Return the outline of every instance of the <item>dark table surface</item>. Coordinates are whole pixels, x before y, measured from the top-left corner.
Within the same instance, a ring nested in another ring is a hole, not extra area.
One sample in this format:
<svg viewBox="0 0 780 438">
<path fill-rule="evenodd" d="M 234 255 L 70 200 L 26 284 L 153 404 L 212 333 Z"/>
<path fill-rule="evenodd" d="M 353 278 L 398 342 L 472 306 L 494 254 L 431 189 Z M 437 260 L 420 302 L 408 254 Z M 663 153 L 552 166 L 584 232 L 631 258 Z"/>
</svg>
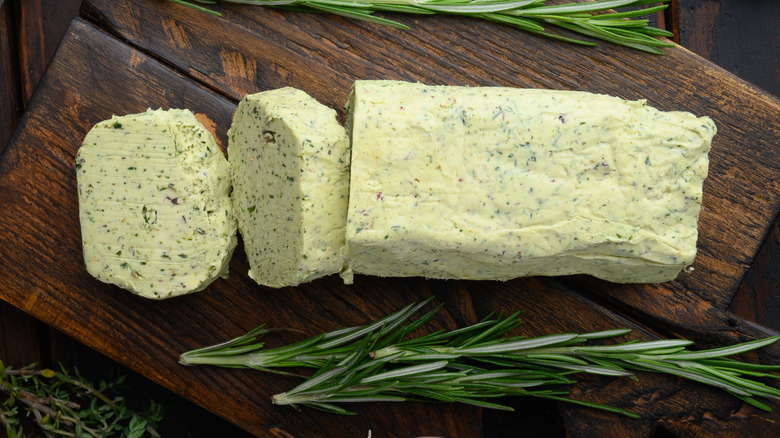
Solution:
<svg viewBox="0 0 780 438">
<path fill-rule="evenodd" d="M 660 25 L 674 31 L 681 45 L 776 96 L 780 93 L 780 31 L 776 25 L 780 17 L 780 4 L 773 1 L 741 2 L 740 1 L 673 1 L 669 12 L 656 18 Z M 17 121 L 26 114 L 26 105 L 35 94 L 37 86 L 71 19 L 78 14 L 79 2 L 42 0 L 21 2 L 6 0 L 0 3 L 0 77 L 3 85 L 0 89 L 0 144 L 4 146 L 15 130 Z M 773 330 L 780 329 L 780 228 L 776 216 L 763 228 L 760 246 L 739 282 L 738 291 L 726 306 L 726 312 Z M 64 360 L 79 365 L 88 364 L 95 353 L 14 308 L 0 300 L 0 358 L 7 363 L 21 364 L 34 361 L 53 362 Z M 496 414 L 483 415 L 485 436 L 499 436 L 499 429 L 513 422 L 512 418 Z M 532 410 L 538 418 L 549 419 L 557 416 L 546 411 L 559 409 L 555 406 L 525 404 L 517 407 Z M 186 432 L 198 436 L 208 436 L 213 433 L 204 424 L 197 424 L 196 429 Z M 219 420 L 214 420 L 215 427 L 224 427 Z M 526 424 L 534 422 L 526 416 Z"/>
</svg>

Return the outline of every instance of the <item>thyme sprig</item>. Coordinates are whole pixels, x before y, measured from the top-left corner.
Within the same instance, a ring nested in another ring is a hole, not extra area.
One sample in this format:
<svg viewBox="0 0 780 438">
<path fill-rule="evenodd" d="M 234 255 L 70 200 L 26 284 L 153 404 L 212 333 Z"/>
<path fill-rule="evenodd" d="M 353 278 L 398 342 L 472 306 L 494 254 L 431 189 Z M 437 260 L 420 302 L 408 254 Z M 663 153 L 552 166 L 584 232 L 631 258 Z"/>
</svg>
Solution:
<svg viewBox="0 0 780 438">
<path fill-rule="evenodd" d="M 114 375 L 95 386 L 84 378 L 76 370 L 73 376 L 64 367 L 59 371 L 48 369 L 39 369 L 33 364 L 17 369 L 4 365 L 0 360 L 0 436 L 3 432 L 10 438 L 21 438 L 31 436 L 53 437 L 58 436 L 91 437 L 105 437 L 118 436 L 132 438 L 149 437 L 159 437 L 155 426 L 166 414 L 167 408 L 153 401 L 140 414 L 126 407 L 125 397 L 120 394 L 124 385 L 125 375 Z M 26 418 L 33 419 L 36 434 L 28 434 L 30 427 L 24 423 Z"/>
<path fill-rule="evenodd" d="M 386 401 L 422 401 L 457 402 L 498 409 L 510 408 L 487 400 L 506 396 L 532 396 L 569 402 L 635 417 L 634 413 L 621 408 L 571 399 L 564 386 L 577 383 L 573 376 L 579 373 L 636 378 L 634 371 L 663 373 L 717 387 L 760 409 L 771 410 L 760 398 L 780 403 L 780 390 L 756 380 L 760 378 L 779 378 L 780 365 L 764 365 L 742 362 L 728 357 L 767 346 L 779 340 L 779 336 L 706 350 L 687 350 L 692 341 L 676 339 L 641 342 L 634 340 L 604 345 L 592 342 L 621 337 L 631 333 L 627 328 L 578 334 L 564 333 L 529 338 L 510 335 L 521 323 L 519 312 L 506 316 L 494 312 L 476 324 L 453 330 L 439 330 L 425 335 L 411 336 L 441 309 L 441 304 L 414 320 L 410 319 L 428 303 L 430 299 L 418 304 L 411 304 L 392 314 L 371 324 L 324 333 L 288 346 L 266 350 L 258 338 L 269 331 L 260 327 L 228 342 L 181 354 L 180 361 L 184 365 L 206 364 L 280 372 L 277 368 L 300 367 L 316 368 L 316 372 L 297 387 L 272 397 L 273 403 L 308 407 L 346 415 L 352 412 L 340 406 L 344 403 Z"/>
<path fill-rule="evenodd" d="M 672 33 L 649 25 L 646 19 L 638 20 L 634 18 L 659 12 L 666 8 L 668 0 L 594 0 L 582 3 L 571 3 L 559 5 L 548 5 L 546 0 L 221 0 L 221 2 L 265 6 L 303 12 L 323 12 L 404 29 L 410 27 L 397 21 L 375 15 L 376 12 L 395 12 L 427 15 L 438 14 L 463 15 L 510 25 L 533 34 L 581 45 L 594 46 L 595 42 L 551 32 L 544 27 L 550 25 L 582 35 L 655 54 L 663 54 L 662 48 L 674 46 L 669 42 L 657 39 L 658 36 L 673 37 Z M 205 12 L 220 14 L 214 11 L 199 4 L 217 4 L 218 0 L 167 0 L 176 3 L 192 7 Z M 613 11 L 620 8 L 633 8 L 626 11 Z"/>
</svg>

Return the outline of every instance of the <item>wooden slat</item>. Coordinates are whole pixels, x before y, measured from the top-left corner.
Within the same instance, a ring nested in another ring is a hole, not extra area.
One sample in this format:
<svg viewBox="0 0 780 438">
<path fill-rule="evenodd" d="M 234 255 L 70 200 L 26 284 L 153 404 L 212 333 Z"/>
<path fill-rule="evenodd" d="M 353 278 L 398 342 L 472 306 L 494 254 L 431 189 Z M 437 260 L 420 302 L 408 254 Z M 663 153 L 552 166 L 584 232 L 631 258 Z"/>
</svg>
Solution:
<svg viewBox="0 0 780 438">
<path fill-rule="evenodd" d="M 23 103 L 28 102 L 46 69 L 47 64 L 53 55 L 71 19 L 77 15 L 82 0 L 19 0 L 17 13 L 19 53 Z"/>
<path fill-rule="evenodd" d="M 743 317 L 774 330 L 780 332 L 780 222 L 776 221 L 766 241 L 754 262 L 729 309 L 732 313 Z"/>
<path fill-rule="evenodd" d="M 12 20 L 13 15 L 9 1 L 0 0 L 0 156 L 1 156 L 16 127 L 21 108 L 19 83 L 15 41 L 16 37 Z M 38 334 L 39 326 L 38 322 L 23 312 L 4 302 L 0 302 L 0 359 L 7 365 L 18 367 L 42 360 Z"/>
<path fill-rule="evenodd" d="M 39 323 L 24 312 L 0 300 L 0 358 L 6 366 L 21 367 L 33 363 L 40 363 L 44 358 L 39 347 L 41 343 L 39 336 Z"/>
<path fill-rule="evenodd" d="M 669 0 L 667 9 L 664 12 L 664 19 L 665 29 L 675 34 L 672 38 L 675 43 L 680 44 L 680 33 L 687 31 L 684 29 L 680 29 L 679 20 L 679 12 L 680 6 L 678 0 Z M 682 45 L 686 48 L 688 46 Z"/>
<path fill-rule="evenodd" d="M 775 0 L 753 0 L 748 2 L 740 0 L 679 0 L 679 27 L 687 31 L 681 33 L 681 44 L 703 57 L 710 60 L 742 78 L 756 84 L 763 84 L 765 90 L 780 97 L 780 66 L 777 61 L 780 47 L 780 3 Z"/>
<path fill-rule="evenodd" d="M 0 156 L 3 151 L 15 128 L 21 110 L 16 51 L 15 45 L 16 37 L 14 33 L 10 3 L 4 0 L 0 0 Z"/>
</svg>

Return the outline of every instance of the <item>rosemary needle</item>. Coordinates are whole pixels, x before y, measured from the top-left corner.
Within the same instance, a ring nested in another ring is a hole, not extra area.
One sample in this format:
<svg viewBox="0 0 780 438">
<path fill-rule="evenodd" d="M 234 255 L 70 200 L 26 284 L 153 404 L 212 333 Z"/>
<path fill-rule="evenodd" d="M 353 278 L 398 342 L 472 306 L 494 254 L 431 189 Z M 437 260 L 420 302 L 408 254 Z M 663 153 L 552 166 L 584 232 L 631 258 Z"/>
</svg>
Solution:
<svg viewBox="0 0 780 438">
<path fill-rule="evenodd" d="M 647 25 L 648 20 L 631 20 L 636 17 L 645 16 L 666 9 L 668 0 L 593 0 L 582 3 L 571 3 L 560 5 L 547 5 L 546 0 L 221 0 L 222 2 L 273 7 L 303 12 L 323 12 L 408 30 L 405 24 L 375 15 L 376 11 L 415 14 L 444 14 L 469 16 L 513 26 L 527 32 L 571 43 L 590 46 L 595 45 L 593 41 L 570 37 L 548 31 L 544 25 L 550 25 L 582 35 L 654 54 L 663 54 L 662 48 L 675 45 L 655 38 L 659 36 L 672 37 L 673 33 Z M 219 15 L 216 11 L 203 7 L 198 4 L 217 4 L 218 0 L 167 0 L 175 3 L 193 7 L 199 10 Z M 623 12 L 605 12 L 619 8 L 633 8 Z"/>
<path fill-rule="evenodd" d="M 520 312 L 505 316 L 495 312 L 476 324 L 453 330 L 442 330 L 414 337 L 410 335 L 435 315 L 443 306 L 438 305 L 415 320 L 411 318 L 430 302 L 431 298 L 408 306 L 373 323 L 324 333 L 287 346 L 267 350 L 258 338 L 270 331 L 261 326 L 227 342 L 181 354 L 180 361 L 184 365 L 206 364 L 280 372 L 277 368 L 304 367 L 317 369 L 312 376 L 295 388 L 272 397 L 273 403 L 308 407 L 341 414 L 353 413 L 338 405 L 345 403 L 407 400 L 464 403 L 488 408 L 510 409 L 487 399 L 510 396 L 533 396 L 569 402 L 635 417 L 634 413 L 624 409 L 570 399 L 561 385 L 577 383 L 571 376 L 581 373 L 634 378 L 633 371 L 654 372 L 672 375 L 719 388 L 760 409 L 772 410 L 758 398 L 780 402 L 780 390 L 760 382 L 755 378 L 779 378 L 780 365 L 751 364 L 728 358 L 734 355 L 765 347 L 779 340 L 780 335 L 715 349 L 693 351 L 685 349 L 693 342 L 679 339 L 642 342 L 630 341 L 606 345 L 589 345 L 591 341 L 626 336 L 631 330 L 619 329 L 578 334 L 565 333 L 529 338 L 509 334 L 520 325 Z"/>
</svg>

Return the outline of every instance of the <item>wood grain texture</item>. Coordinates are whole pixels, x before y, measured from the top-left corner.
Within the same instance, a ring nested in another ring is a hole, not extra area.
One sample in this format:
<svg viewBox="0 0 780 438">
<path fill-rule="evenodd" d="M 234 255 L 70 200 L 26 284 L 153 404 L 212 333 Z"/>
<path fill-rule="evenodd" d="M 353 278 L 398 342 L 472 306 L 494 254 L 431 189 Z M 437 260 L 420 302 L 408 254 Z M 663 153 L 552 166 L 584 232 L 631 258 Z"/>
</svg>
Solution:
<svg viewBox="0 0 780 438">
<path fill-rule="evenodd" d="M 770 234 L 747 274 L 734 300 L 731 304 L 729 311 L 759 324 L 780 332 L 780 222 L 775 221 Z"/>
<path fill-rule="evenodd" d="M 20 73 L 23 103 L 27 103 L 33 94 L 36 86 L 45 72 L 47 66 L 68 26 L 70 19 L 76 15 L 80 5 L 81 0 L 8 0 L 17 3 L 16 19 L 18 24 L 18 49 L 21 69 Z"/>
<path fill-rule="evenodd" d="M 10 1 L 0 0 L 0 156 L 1 156 L 16 127 L 21 111 L 21 98 L 16 51 L 16 35 Z M 23 312 L 4 302 L 0 302 L 0 360 L 4 360 L 6 365 L 21 366 L 34 362 L 40 362 L 42 358 L 40 348 L 39 330 L 40 326 L 38 322 Z"/>
<path fill-rule="evenodd" d="M 18 64 L 14 42 L 16 41 L 10 2 L 4 0 L 0 0 L 0 156 L 16 127 L 17 120 L 21 112 L 21 95 L 19 91 Z"/>
<path fill-rule="evenodd" d="M 773 98 L 680 48 L 664 56 L 663 74 L 658 74 L 658 59 L 603 47 L 595 50 L 563 46 L 496 25 L 466 19 L 397 17 L 413 26 L 413 31 L 404 32 L 324 15 L 308 15 L 245 7 L 222 8 L 224 18 L 217 18 L 156 1 L 117 2 L 96 0 L 84 4 L 84 20 L 74 22 L 0 165 L 0 239 L 19 243 L 0 248 L 0 297 L 114 359 L 259 436 L 365 436 L 370 429 L 374 436 L 478 436 L 491 415 L 463 406 L 391 405 L 357 407 L 361 416 L 345 418 L 273 406 L 267 398 L 299 382 L 295 378 L 273 377 L 247 371 L 181 367 L 175 362 L 179 352 L 233 337 L 260 323 L 288 326 L 310 333 L 366 322 L 431 294 L 448 307 L 434 325 L 452 327 L 475 321 L 493 310 L 526 310 L 522 332 L 527 336 L 618 327 L 633 327 L 638 339 L 653 339 L 659 334 L 691 334 L 708 347 L 771 333 L 767 328 L 729 314 L 731 302 L 778 210 L 778 127 L 765 121 L 776 120 L 780 104 Z M 684 109 L 713 116 L 721 129 L 713 148 L 713 169 L 705 189 L 700 255 L 693 271 L 666 285 L 619 286 L 583 277 L 521 279 L 509 282 L 453 282 L 359 277 L 351 288 L 332 277 L 280 292 L 259 287 L 246 277 L 246 259 L 239 249 L 231 264 L 231 275 L 200 294 L 152 303 L 91 279 L 82 268 L 73 158 L 84 134 L 98 120 L 151 107 L 188 107 L 212 121 L 223 148 L 234 105 L 245 93 L 287 85 L 299 87 L 339 110 L 356 78 L 396 78 L 446 84 L 507 85 L 587 90 L 634 98 L 645 97 L 661 109 Z M 715 390 L 661 376 L 642 374 L 638 382 L 588 378 L 575 387 L 575 397 L 617 405 L 641 413 L 638 421 L 562 405 L 558 416 L 568 436 L 650 436 L 661 431 L 681 436 L 769 436 L 775 432 L 780 414 L 759 412 Z M 776 346 L 748 359 L 778 363 L 780 352 Z M 281 342 L 298 338 L 285 334 L 270 341 Z"/>
<path fill-rule="evenodd" d="M 739 0 L 679 0 L 679 27 L 688 30 L 681 34 L 680 43 L 695 53 L 716 63 L 736 75 L 752 83 L 763 85 L 767 92 L 780 96 L 780 27 L 780 2 L 773 0 L 752 0 L 747 2 Z"/>
</svg>

